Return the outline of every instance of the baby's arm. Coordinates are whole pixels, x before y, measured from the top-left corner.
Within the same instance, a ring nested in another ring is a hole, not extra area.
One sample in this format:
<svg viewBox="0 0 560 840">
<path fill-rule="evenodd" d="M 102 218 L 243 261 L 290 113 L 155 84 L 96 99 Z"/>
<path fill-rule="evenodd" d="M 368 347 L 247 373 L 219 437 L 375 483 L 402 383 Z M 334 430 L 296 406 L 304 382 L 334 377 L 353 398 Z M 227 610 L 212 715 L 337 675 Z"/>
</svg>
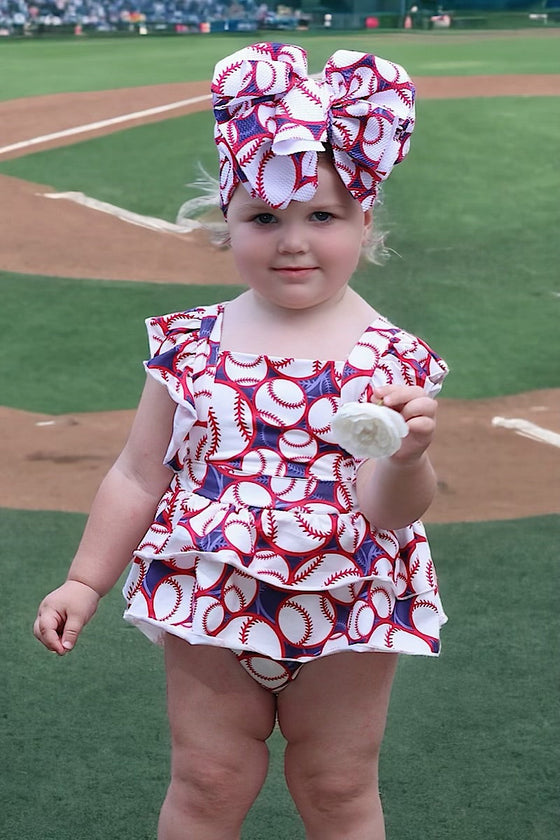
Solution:
<svg viewBox="0 0 560 840">
<path fill-rule="evenodd" d="M 408 435 L 402 439 L 401 447 L 393 456 L 375 461 L 370 460 L 361 465 L 357 477 L 357 492 L 360 508 L 373 526 L 383 529 L 397 529 L 406 526 L 424 514 L 433 499 L 436 487 L 436 477 L 427 452 L 435 431 L 437 405 L 435 400 L 430 397 L 418 386 L 386 386 L 376 389 L 375 398 L 383 398 L 384 405 L 400 412 L 408 424 Z"/>
<path fill-rule="evenodd" d="M 170 438 L 174 412 L 176 405 L 162 386 L 148 377 L 129 437 L 122 452 L 102 482 L 94 500 L 85 530 L 65 583 L 46 597 L 40 605 L 33 633 L 47 648 L 61 655 L 72 648 L 80 632 L 96 611 L 100 598 L 108 592 L 117 581 L 131 559 L 134 550 L 149 526 L 158 503 L 170 480 L 170 471 L 162 463 Z"/>
</svg>

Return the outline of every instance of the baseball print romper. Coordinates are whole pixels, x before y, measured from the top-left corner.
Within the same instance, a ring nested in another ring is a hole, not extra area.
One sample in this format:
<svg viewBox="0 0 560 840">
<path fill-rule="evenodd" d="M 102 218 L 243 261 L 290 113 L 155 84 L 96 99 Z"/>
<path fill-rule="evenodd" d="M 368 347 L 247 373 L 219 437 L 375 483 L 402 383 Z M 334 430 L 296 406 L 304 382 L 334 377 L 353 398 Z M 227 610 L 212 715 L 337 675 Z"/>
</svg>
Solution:
<svg viewBox="0 0 560 840">
<path fill-rule="evenodd" d="M 161 643 L 168 632 L 192 643 L 230 648 L 253 678 L 274 693 L 282 689 L 308 660 L 346 650 L 438 655 L 440 627 L 446 620 L 439 598 L 437 580 L 423 524 L 419 520 L 397 531 L 376 530 L 359 511 L 354 487 L 359 463 L 335 443 L 329 425 L 340 404 L 370 399 L 373 388 L 388 384 L 420 385 L 431 397 L 439 392 L 448 367 L 425 343 L 378 316 L 365 331 L 345 361 L 310 360 L 231 352 L 220 348 L 224 304 L 148 319 L 151 358 L 145 365 L 148 373 L 165 386 L 177 404 L 171 440 L 164 460 L 174 473 L 151 525 L 137 549 L 123 592 L 127 602 L 125 619 L 140 628 L 152 641 Z"/>
</svg>

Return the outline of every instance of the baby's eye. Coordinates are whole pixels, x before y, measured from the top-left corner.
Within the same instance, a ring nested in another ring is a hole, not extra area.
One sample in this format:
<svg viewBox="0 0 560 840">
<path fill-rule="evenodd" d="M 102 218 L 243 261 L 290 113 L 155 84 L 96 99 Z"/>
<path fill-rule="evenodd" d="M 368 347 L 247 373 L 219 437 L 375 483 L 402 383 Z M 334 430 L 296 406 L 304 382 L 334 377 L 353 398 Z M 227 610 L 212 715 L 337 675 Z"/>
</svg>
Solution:
<svg viewBox="0 0 560 840">
<path fill-rule="evenodd" d="M 260 213 L 253 217 L 253 221 L 260 225 L 269 225 L 275 221 L 275 217 L 273 214 L 264 212 L 265 213 Z"/>
<path fill-rule="evenodd" d="M 326 211 L 315 211 L 312 215 L 312 219 L 318 222 L 326 222 L 333 218 L 332 214 Z"/>
</svg>

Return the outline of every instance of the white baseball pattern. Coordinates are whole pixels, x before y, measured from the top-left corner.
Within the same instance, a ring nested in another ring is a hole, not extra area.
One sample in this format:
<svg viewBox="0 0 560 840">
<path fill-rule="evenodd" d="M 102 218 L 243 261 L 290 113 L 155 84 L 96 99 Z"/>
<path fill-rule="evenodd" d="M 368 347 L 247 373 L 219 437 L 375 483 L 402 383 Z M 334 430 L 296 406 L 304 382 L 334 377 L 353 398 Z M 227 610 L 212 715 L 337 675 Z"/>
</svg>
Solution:
<svg viewBox="0 0 560 840">
<path fill-rule="evenodd" d="M 268 371 L 268 365 L 266 359 L 262 356 L 246 356 L 241 354 L 227 353 L 225 356 L 225 371 L 229 379 L 237 382 L 241 385 L 249 386 L 259 384 L 266 378 Z"/>
<path fill-rule="evenodd" d="M 306 406 L 306 398 L 302 387 L 295 381 L 280 379 L 274 379 L 265 383 L 258 388 L 255 395 L 255 407 L 261 416 L 272 425 L 284 428 L 294 425 L 300 421 L 305 414 Z"/>
<path fill-rule="evenodd" d="M 318 446 L 316 438 L 308 431 L 301 429 L 292 429 L 281 434 L 278 440 L 280 453 L 285 460 L 290 461 L 306 463 L 313 460 L 317 456 Z"/>
<path fill-rule="evenodd" d="M 287 686 L 295 676 L 297 669 L 291 669 L 280 661 L 276 661 L 268 657 L 259 655 L 239 653 L 238 659 L 243 668 L 247 671 L 254 680 L 275 694 Z"/>
<path fill-rule="evenodd" d="M 220 159 L 220 194 L 222 208 L 225 214 L 232 194 L 238 183 L 273 207 L 285 207 L 292 200 L 309 201 L 317 188 L 317 153 L 324 151 L 327 141 L 333 151 L 333 162 L 349 192 L 367 211 L 373 205 L 378 185 L 407 154 L 414 125 L 414 87 L 403 68 L 369 54 L 339 50 L 328 61 L 319 80 L 308 76 L 306 54 L 300 47 L 263 43 L 241 49 L 216 64 L 212 84 L 213 104 L 216 121 L 214 135 Z M 240 120 L 250 121 L 251 131 L 239 130 Z"/>
<path fill-rule="evenodd" d="M 334 628 L 336 617 L 335 611 L 330 600 L 326 595 L 300 595 L 284 601 L 278 612 L 278 625 L 285 639 L 292 645 L 305 648 L 325 642 Z"/>
<path fill-rule="evenodd" d="M 150 320 L 149 327 L 153 358 L 146 363 L 148 373 L 164 385 L 179 406 L 166 460 L 175 474 L 138 549 L 123 591 L 128 602 L 125 617 L 157 642 L 167 629 L 189 641 L 216 645 L 234 650 L 249 674 L 272 691 L 280 691 L 308 659 L 346 649 L 438 654 L 440 626 L 445 620 L 425 532 L 420 521 L 395 531 L 376 531 L 359 510 L 355 486 L 357 462 L 332 439 L 331 422 L 340 404 L 367 399 L 377 379 L 420 384 L 426 391 L 436 392 L 446 372 L 445 364 L 422 342 L 378 317 L 364 332 L 345 361 L 283 359 L 220 350 L 223 304 Z"/>
</svg>

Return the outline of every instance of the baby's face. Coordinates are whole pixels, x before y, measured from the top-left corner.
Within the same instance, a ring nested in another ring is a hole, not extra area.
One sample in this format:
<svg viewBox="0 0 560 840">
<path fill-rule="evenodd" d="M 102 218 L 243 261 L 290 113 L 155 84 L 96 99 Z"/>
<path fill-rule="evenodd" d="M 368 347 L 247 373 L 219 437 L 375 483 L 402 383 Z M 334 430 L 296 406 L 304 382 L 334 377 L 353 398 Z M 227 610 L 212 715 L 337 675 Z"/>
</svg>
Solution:
<svg viewBox="0 0 560 840">
<path fill-rule="evenodd" d="M 371 213 L 362 211 L 360 204 L 349 194 L 332 164 L 326 157 L 320 156 L 318 171 L 318 188 L 313 198 L 308 202 L 293 201 L 283 210 L 275 210 L 258 198 L 252 198 L 241 184 L 233 194 L 228 211 L 228 224 L 233 254 L 241 278 L 262 297 L 283 308 L 300 308 L 312 307 L 342 295 L 359 261 L 362 247 L 367 236 L 371 222 Z"/>
</svg>

